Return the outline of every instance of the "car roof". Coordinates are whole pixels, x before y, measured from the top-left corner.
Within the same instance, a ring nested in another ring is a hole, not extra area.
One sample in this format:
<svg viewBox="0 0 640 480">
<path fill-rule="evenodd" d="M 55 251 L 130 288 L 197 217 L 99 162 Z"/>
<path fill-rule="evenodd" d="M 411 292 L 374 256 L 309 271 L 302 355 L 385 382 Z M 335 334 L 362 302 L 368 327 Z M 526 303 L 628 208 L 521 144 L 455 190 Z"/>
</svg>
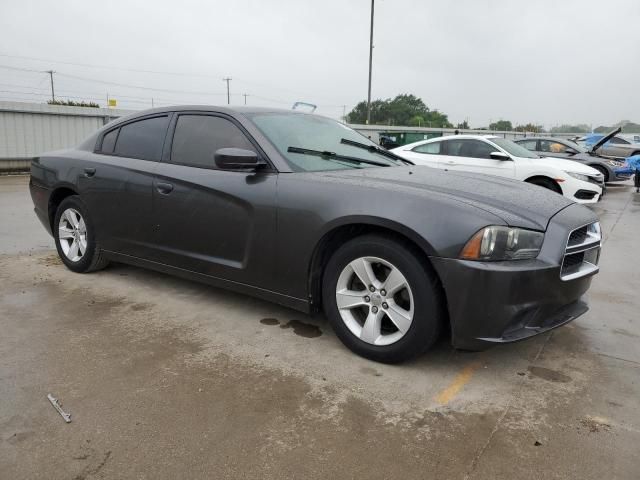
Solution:
<svg viewBox="0 0 640 480">
<path fill-rule="evenodd" d="M 565 138 L 561 138 L 548 136 L 537 136 L 535 137 L 528 137 L 520 138 L 513 141 L 518 142 L 519 142 L 527 140 L 540 140 L 555 141 L 561 143 L 575 143 L 570 140 Z"/>
</svg>

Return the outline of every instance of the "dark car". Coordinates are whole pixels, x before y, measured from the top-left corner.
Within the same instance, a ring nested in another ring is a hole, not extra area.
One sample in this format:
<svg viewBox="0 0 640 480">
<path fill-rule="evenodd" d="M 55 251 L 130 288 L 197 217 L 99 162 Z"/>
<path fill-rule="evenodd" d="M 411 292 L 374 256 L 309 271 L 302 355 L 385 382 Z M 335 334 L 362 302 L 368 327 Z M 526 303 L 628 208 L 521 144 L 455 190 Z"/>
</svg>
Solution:
<svg viewBox="0 0 640 480">
<path fill-rule="evenodd" d="M 533 137 L 514 140 L 515 142 L 531 151 L 545 157 L 554 157 L 567 159 L 585 164 L 601 172 L 604 177 L 604 182 L 611 182 L 628 180 L 631 176 L 617 173 L 616 170 L 624 166 L 624 161 L 600 156 L 594 151 L 588 151 L 571 140 L 553 137 Z"/>
<path fill-rule="evenodd" d="M 640 145 L 632 143 L 626 139 L 616 136 L 623 130 L 620 126 L 605 135 L 599 134 L 590 134 L 580 138 L 576 141 L 583 143 L 589 151 L 608 158 L 622 159 L 640 154 Z"/>
<path fill-rule="evenodd" d="M 523 339 L 568 322 L 588 310 L 583 298 L 598 267 L 601 228 L 593 211 L 545 189 L 502 178 L 414 166 L 338 122 L 315 115 L 285 111 L 187 106 L 145 111 L 110 123 L 76 148 L 43 155 L 33 160 L 30 187 L 36 213 L 47 230 L 53 234 L 60 258 L 69 269 L 82 273 L 97 270 L 111 260 L 146 267 L 254 295 L 307 313 L 323 310 L 339 337 L 351 350 L 376 361 L 399 362 L 427 350 L 444 329 L 450 329 L 453 346 L 470 349 Z"/>
</svg>

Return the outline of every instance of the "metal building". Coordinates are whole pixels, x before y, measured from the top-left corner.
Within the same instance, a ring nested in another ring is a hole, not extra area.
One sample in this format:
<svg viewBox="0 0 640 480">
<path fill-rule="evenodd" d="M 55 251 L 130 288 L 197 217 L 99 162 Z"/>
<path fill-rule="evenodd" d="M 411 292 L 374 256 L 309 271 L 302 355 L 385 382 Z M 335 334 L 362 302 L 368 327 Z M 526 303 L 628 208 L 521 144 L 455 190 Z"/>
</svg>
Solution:
<svg viewBox="0 0 640 480">
<path fill-rule="evenodd" d="M 31 158 L 47 151 L 66 148 L 76 145 L 105 124 L 121 116 L 131 113 L 131 111 L 104 108 L 74 107 L 32 103 L 0 101 L 0 171 L 24 170 L 28 168 Z"/>
</svg>

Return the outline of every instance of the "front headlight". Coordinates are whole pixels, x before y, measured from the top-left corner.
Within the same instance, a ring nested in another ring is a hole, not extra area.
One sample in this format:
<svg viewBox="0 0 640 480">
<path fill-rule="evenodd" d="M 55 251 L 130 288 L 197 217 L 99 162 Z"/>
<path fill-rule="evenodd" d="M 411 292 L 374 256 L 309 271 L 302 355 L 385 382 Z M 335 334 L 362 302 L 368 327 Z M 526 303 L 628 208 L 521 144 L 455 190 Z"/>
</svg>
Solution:
<svg viewBox="0 0 640 480">
<path fill-rule="evenodd" d="M 610 160 L 608 160 L 605 162 L 611 166 L 617 167 L 621 167 L 624 166 L 624 162 L 620 161 Z"/>
<path fill-rule="evenodd" d="M 583 174 L 567 171 L 564 172 L 576 179 L 583 181 L 588 182 L 589 180 L 588 176 Z"/>
<path fill-rule="evenodd" d="M 466 244 L 460 254 L 460 258 L 470 260 L 488 261 L 519 260 L 535 258 L 539 254 L 544 238 L 544 233 L 530 230 L 500 226 L 490 226 L 484 228 L 475 234 Z"/>
</svg>

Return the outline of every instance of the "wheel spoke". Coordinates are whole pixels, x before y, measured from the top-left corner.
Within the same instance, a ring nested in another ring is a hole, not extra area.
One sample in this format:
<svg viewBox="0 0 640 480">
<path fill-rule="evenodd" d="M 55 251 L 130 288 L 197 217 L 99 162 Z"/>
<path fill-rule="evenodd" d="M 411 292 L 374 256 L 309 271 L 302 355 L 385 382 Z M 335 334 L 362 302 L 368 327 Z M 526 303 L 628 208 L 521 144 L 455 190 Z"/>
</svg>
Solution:
<svg viewBox="0 0 640 480">
<path fill-rule="evenodd" d="M 373 344 L 381 335 L 381 321 L 384 314 L 380 309 L 376 314 L 371 309 L 368 315 L 362 328 L 360 335 L 360 339 L 366 342 Z"/>
<path fill-rule="evenodd" d="M 87 243 L 85 238 L 81 238 L 79 241 L 79 247 L 80 255 L 84 255 L 85 252 L 87 247 Z"/>
<path fill-rule="evenodd" d="M 59 230 L 59 238 L 62 239 L 67 239 L 74 238 L 72 229 L 71 229 L 64 227 L 60 227 Z"/>
<path fill-rule="evenodd" d="M 74 258 L 78 256 L 78 252 L 79 248 L 78 241 L 74 239 L 74 240 L 70 246 L 68 254 L 68 257 L 73 260 Z"/>
<path fill-rule="evenodd" d="M 365 305 L 364 296 L 368 293 L 365 291 L 360 291 L 362 292 L 347 290 L 343 290 L 336 293 L 336 297 L 337 305 L 339 309 L 350 309 L 359 306 Z"/>
<path fill-rule="evenodd" d="M 78 226 L 78 220 L 75 215 L 76 214 L 69 209 L 65 211 L 65 217 L 69 223 L 73 228 L 77 228 Z"/>
<path fill-rule="evenodd" d="M 385 281 L 382 288 L 386 290 L 388 296 L 392 295 L 403 287 L 407 285 L 406 279 L 402 274 L 397 268 L 393 268 L 390 272 Z"/>
<path fill-rule="evenodd" d="M 349 264 L 354 272 L 358 277 L 363 284 L 367 287 L 371 285 L 377 286 L 379 283 L 372 270 L 371 263 L 364 258 L 360 258 L 353 261 Z"/>
<path fill-rule="evenodd" d="M 79 221 L 78 228 L 78 229 L 81 234 L 85 234 L 86 232 L 86 225 L 84 220 L 81 216 Z"/>
<path fill-rule="evenodd" d="M 406 333 L 410 326 L 412 322 L 412 313 L 402 308 L 394 303 L 390 303 L 386 313 L 389 318 L 402 334 Z"/>
</svg>

